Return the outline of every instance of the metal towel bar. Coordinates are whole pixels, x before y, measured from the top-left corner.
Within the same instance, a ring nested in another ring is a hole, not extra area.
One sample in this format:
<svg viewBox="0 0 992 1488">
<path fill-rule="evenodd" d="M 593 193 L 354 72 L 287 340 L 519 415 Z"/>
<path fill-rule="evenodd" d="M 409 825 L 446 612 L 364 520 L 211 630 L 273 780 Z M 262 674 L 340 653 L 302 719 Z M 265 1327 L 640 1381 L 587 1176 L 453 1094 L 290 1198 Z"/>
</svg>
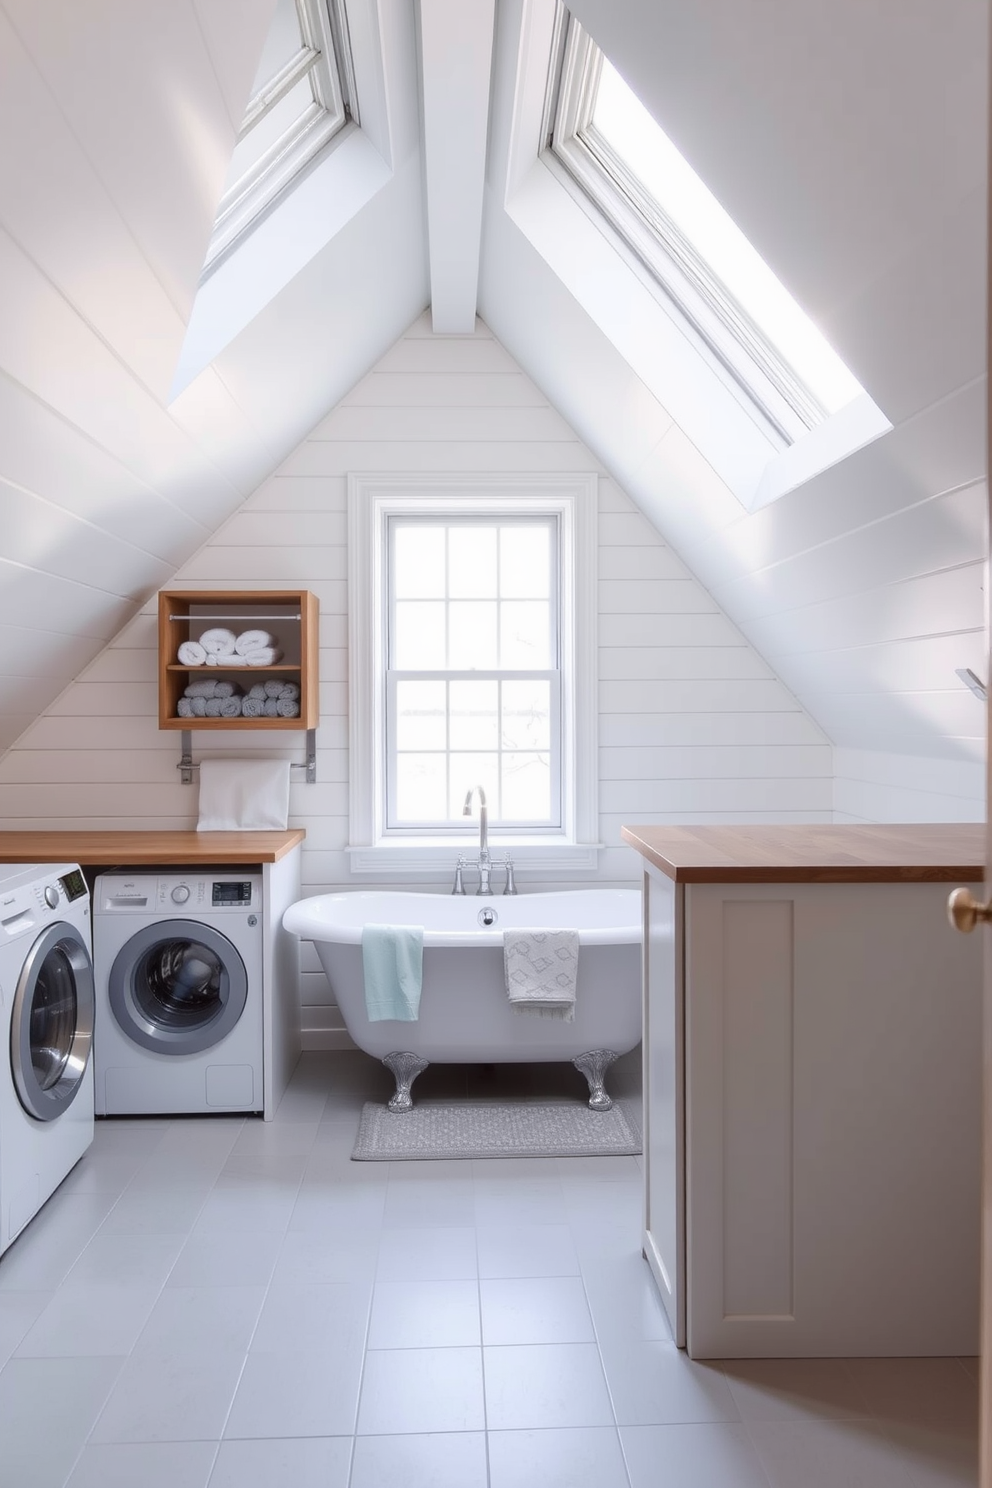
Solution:
<svg viewBox="0 0 992 1488">
<path fill-rule="evenodd" d="M 192 760 L 192 732 L 188 730 L 181 730 L 181 755 L 177 767 L 180 771 L 181 784 L 193 784 L 193 771 L 199 768 L 199 762 Z M 304 762 L 290 762 L 290 769 L 305 771 L 305 783 L 317 783 L 316 766 L 316 729 L 307 729 L 306 734 L 306 756 Z"/>
</svg>

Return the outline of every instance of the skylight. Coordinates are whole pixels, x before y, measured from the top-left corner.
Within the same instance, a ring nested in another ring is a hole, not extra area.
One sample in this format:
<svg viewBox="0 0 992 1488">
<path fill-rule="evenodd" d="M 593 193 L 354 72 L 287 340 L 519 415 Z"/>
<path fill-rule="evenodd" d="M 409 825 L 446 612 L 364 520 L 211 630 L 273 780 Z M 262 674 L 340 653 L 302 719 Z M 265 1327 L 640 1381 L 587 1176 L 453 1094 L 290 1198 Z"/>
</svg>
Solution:
<svg viewBox="0 0 992 1488">
<path fill-rule="evenodd" d="M 570 17 L 563 45 L 558 97 L 550 132 L 552 149 L 647 267 L 721 363 L 787 443 L 861 396 L 864 390 L 606 58 Z"/>
<path fill-rule="evenodd" d="M 341 0 L 278 0 L 226 180 L 207 259 L 209 269 L 253 221 L 338 132 L 356 115 L 345 17 Z"/>
</svg>

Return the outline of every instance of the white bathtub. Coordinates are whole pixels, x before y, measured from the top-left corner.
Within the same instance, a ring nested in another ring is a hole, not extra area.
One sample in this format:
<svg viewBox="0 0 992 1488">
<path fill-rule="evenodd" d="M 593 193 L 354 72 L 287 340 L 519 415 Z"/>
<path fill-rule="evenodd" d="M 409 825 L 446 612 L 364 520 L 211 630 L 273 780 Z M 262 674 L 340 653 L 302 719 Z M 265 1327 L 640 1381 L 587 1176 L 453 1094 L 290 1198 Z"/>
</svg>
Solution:
<svg viewBox="0 0 992 1488">
<path fill-rule="evenodd" d="M 284 913 L 283 927 L 305 940 L 313 941 L 351 1038 L 359 1048 L 384 1060 L 396 1075 L 398 1089 L 391 1108 L 409 1109 L 409 1084 L 427 1063 L 499 1063 L 573 1060 L 589 1080 L 592 1106 L 603 1110 L 611 1103 L 603 1091 L 602 1073 L 612 1058 L 634 1049 L 641 1037 L 641 896 L 638 890 L 581 889 L 572 891 L 484 897 L 407 892 L 363 891 L 323 894 L 297 902 Z M 508 1004 L 503 973 L 503 930 L 528 927 L 577 929 L 580 943 L 574 1022 L 522 1014 Z M 369 1021 L 365 1010 L 361 935 L 365 923 L 424 926 L 423 987 L 418 1021 Z"/>
</svg>

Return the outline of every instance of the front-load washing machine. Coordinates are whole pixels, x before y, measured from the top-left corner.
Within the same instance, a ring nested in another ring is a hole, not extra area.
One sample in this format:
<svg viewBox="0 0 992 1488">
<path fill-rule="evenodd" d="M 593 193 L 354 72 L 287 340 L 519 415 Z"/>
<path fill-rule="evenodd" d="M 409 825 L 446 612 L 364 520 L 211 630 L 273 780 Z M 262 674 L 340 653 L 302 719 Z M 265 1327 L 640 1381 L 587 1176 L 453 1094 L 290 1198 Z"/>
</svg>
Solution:
<svg viewBox="0 0 992 1488">
<path fill-rule="evenodd" d="M 92 1047 L 94 1015 L 94 980 L 90 946 L 90 898 L 82 872 L 73 864 L 35 864 L 0 868 L 0 1032 L 4 1036 L 0 1061 L 0 1254 L 6 1249 L 47 1200 L 91 1145 L 94 1133 L 94 1097 Z"/>
<path fill-rule="evenodd" d="M 197 870 L 183 874 L 103 873 L 94 881 L 93 946 L 96 986 L 96 1011 L 94 1052 L 97 1115 L 135 1115 L 263 1111 L 262 879 L 260 874 Z"/>
</svg>

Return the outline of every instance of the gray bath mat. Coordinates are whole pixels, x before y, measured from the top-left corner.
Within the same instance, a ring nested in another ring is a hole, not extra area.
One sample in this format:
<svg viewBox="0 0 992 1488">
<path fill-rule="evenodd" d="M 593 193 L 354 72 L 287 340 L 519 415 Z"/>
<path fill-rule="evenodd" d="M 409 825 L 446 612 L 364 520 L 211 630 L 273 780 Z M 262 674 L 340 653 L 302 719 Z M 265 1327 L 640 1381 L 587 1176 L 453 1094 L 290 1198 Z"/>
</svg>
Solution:
<svg viewBox="0 0 992 1488">
<path fill-rule="evenodd" d="M 641 1140 L 618 1102 L 605 1112 L 594 1112 L 582 1101 L 568 1102 L 422 1102 L 406 1113 L 390 1113 L 385 1106 L 369 1102 L 364 1105 L 352 1160 L 369 1161 L 566 1156 L 635 1155 L 641 1152 Z"/>
</svg>

